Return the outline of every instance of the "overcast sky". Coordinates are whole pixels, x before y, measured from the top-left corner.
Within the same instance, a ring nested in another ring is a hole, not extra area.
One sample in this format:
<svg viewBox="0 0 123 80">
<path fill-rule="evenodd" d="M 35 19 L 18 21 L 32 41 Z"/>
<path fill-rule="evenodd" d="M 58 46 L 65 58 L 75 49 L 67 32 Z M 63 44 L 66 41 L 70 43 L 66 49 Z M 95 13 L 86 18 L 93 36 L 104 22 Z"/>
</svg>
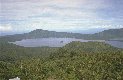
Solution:
<svg viewBox="0 0 123 80">
<path fill-rule="evenodd" d="M 36 29 L 43 29 L 60 31 L 69 30 L 83 30 L 99 28 L 107 28 L 105 29 L 114 28 L 123 28 L 123 0 L 0 0 L 0 31 L 6 32 L 9 31 L 28 31 Z"/>
</svg>

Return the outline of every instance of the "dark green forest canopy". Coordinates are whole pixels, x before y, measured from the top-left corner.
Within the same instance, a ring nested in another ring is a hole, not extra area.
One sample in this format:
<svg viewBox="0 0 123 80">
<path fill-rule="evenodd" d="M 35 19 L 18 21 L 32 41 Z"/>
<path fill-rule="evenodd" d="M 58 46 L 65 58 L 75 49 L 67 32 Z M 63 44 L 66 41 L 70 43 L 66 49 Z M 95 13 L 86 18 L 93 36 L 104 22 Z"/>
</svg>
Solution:
<svg viewBox="0 0 123 80">
<path fill-rule="evenodd" d="M 1 42 L 0 45 L 0 60 L 4 61 L 2 60 L 7 61 L 17 61 L 15 60 L 26 58 L 38 57 L 42 58 L 40 57 L 46 57 L 50 55 L 48 54 L 55 52 L 58 48 L 53 47 L 55 48 L 45 47 L 32 47 L 34 48 L 28 47 L 24 47 L 20 46 L 10 43 L 5 42 Z"/>
<path fill-rule="evenodd" d="M 122 80 L 123 78 L 123 49 L 121 49 L 115 48 L 109 45 L 102 42 L 83 42 L 85 43 L 79 42 L 72 42 L 68 44 L 63 47 L 59 48 L 42 47 L 32 48 L 26 48 L 22 47 L 12 44 L 4 42 L 3 41 L 0 45 L 1 49 L 0 50 L 0 79 L 3 80 L 7 80 L 18 76 L 19 77 L 23 80 L 69 80 L 115 80 Z"/>
</svg>

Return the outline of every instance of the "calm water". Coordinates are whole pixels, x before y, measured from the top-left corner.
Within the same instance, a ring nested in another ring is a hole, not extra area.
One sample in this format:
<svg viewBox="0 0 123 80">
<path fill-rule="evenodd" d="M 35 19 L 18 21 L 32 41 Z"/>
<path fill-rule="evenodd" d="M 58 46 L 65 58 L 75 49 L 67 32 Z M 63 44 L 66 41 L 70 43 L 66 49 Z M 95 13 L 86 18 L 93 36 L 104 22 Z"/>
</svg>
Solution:
<svg viewBox="0 0 123 80">
<path fill-rule="evenodd" d="M 123 42 L 117 41 L 106 41 L 106 43 L 111 45 L 115 47 L 122 48 L 123 48 Z"/>
<path fill-rule="evenodd" d="M 26 47 L 40 47 L 44 46 L 55 47 L 61 47 L 73 41 L 77 41 L 84 42 L 92 41 L 105 42 L 108 44 L 109 44 L 115 47 L 122 48 L 123 48 L 123 42 L 115 41 L 111 41 L 97 40 L 85 40 L 81 39 L 69 38 L 39 38 L 37 39 L 27 39 L 19 41 L 13 42 L 11 43 L 15 43 L 14 44 Z"/>
</svg>

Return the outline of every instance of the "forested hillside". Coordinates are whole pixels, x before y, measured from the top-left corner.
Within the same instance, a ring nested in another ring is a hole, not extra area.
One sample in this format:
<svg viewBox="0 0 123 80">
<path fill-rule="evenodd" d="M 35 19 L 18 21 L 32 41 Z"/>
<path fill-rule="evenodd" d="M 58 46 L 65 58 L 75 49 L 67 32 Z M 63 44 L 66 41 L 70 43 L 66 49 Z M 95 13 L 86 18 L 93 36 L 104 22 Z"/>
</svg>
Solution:
<svg viewBox="0 0 123 80">
<path fill-rule="evenodd" d="M 13 62 L 17 60 L 20 60 L 24 58 L 40 57 L 39 58 L 43 57 L 41 58 L 49 56 L 51 53 L 55 52 L 58 48 L 53 47 L 55 48 L 45 47 L 34 47 L 36 48 L 26 47 L 27 48 L 19 46 L 18 46 L 14 44 L 5 42 L 1 42 L 0 45 L 0 61 L 6 61 Z"/>
<path fill-rule="evenodd" d="M 11 35 L 0 37 L 0 40 L 3 41 L 11 41 L 9 42 L 14 41 L 18 41 L 24 39 L 29 39 L 42 38 L 47 38 L 51 37 L 60 38 L 82 38 L 84 35 L 85 37 L 85 35 L 77 33 L 73 33 L 61 32 L 50 31 L 39 29 L 32 31 L 28 33 L 21 34 Z"/>
<path fill-rule="evenodd" d="M 113 29 L 105 30 L 101 32 L 90 35 L 89 34 L 89 39 L 102 39 L 106 40 L 113 39 L 122 39 L 123 41 L 123 28 L 119 29 Z"/>
<path fill-rule="evenodd" d="M 2 55 L 2 57 L 0 57 L 0 79 L 3 80 L 7 80 L 18 76 L 19 77 L 23 80 L 122 80 L 123 78 L 123 49 L 121 49 L 115 48 L 111 46 L 101 42 L 84 42 L 86 43 L 78 42 L 72 42 L 61 48 L 46 48 L 48 47 L 42 48 L 26 48 L 22 47 L 7 43 L 5 45 L 5 43 L 1 45 L 2 47 L 0 55 Z M 42 56 L 45 56 L 41 54 L 46 54 L 49 56 L 44 57 Z M 36 54 L 38 56 L 36 56 L 32 54 Z M 21 60 L 20 58 L 21 56 Z"/>
<path fill-rule="evenodd" d="M 85 39 L 90 39 L 94 40 L 92 39 L 105 40 L 114 39 L 123 38 L 123 28 L 119 29 L 112 29 L 103 31 L 98 33 L 92 34 L 86 34 L 74 33 L 60 32 L 50 31 L 39 29 L 32 31 L 28 33 L 21 34 L 11 35 L 0 37 L 0 40 L 8 41 L 12 42 L 10 41 L 16 41 L 24 39 L 28 39 L 41 38 L 47 38 L 51 37 L 60 38 L 70 38 Z"/>
</svg>

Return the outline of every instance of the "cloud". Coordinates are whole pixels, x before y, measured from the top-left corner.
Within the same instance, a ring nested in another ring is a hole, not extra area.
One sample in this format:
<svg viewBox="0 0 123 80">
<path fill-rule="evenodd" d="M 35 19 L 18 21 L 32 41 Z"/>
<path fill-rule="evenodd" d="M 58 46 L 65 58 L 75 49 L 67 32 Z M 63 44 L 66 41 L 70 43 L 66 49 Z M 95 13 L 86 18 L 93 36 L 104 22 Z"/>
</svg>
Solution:
<svg viewBox="0 0 123 80">
<path fill-rule="evenodd" d="M 0 25 L 0 31 L 2 32 L 6 31 L 4 32 L 8 31 L 12 31 L 13 29 L 11 25 L 9 24 L 5 24 L 7 25 Z"/>
<path fill-rule="evenodd" d="M 121 0 L 115 1 L 117 0 L 1 0 L 1 5 L 0 18 L 1 22 L 0 23 L 4 22 L 5 23 L 6 21 L 6 24 L 12 24 L 11 28 L 18 30 L 36 29 L 37 28 L 53 30 L 59 30 L 68 29 L 66 30 L 73 29 L 81 29 L 98 28 L 111 28 L 118 27 L 118 25 L 122 25 L 123 25 L 123 16 L 121 15 L 123 11 L 122 9 L 123 7 L 121 3 L 120 4 Z M 1 29 L 5 30 L 3 28 L 3 27 Z M 114 20 L 111 19 L 113 18 Z M 120 22 L 119 20 L 120 18 Z M 119 26 L 121 27 L 123 26 Z M 110 27 L 109 26 L 110 24 Z"/>
<path fill-rule="evenodd" d="M 103 28 L 107 29 L 114 28 L 123 28 L 123 24 L 114 23 L 116 22 L 114 21 L 109 19 L 109 20 L 102 19 L 98 20 L 100 19 L 95 19 L 88 21 L 90 20 L 82 19 L 72 19 L 74 20 L 70 19 L 58 20 L 56 19 L 52 20 L 52 18 L 45 18 L 45 20 L 39 19 L 36 21 L 36 20 L 28 22 L 25 27 L 28 29 L 32 30 L 37 29 L 52 30 L 58 31 L 62 31 L 77 30 L 85 30 L 99 28 Z M 112 24 L 113 23 L 115 24 Z"/>
<path fill-rule="evenodd" d="M 93 0 L 95 1 L 89 0 L 30 0 L 28 1 L 22 0 L 23 1 L 19 0 L 15 1 L 16 0 L 7 0 L 5 1 L 3 0 L 1 6 L 1 12 L 0 14 L 1 16 L 10 20 L 11 19 L 17 20 L 21 20 L 24 19 L 22 20 L 28 19 L 28 16 L 39 16 L 37 15 L 43 16 L 45 14 L 49 13 L 53 15 L 58 15 L 58 17 L 69 16 L 81 17 L 82 16 L 93 16 L 95 14 L 96 16 L 96 14 L 93 10 L 107 7 L 104 3 L 103 1 L 99 0 Z"/>
</svg>

